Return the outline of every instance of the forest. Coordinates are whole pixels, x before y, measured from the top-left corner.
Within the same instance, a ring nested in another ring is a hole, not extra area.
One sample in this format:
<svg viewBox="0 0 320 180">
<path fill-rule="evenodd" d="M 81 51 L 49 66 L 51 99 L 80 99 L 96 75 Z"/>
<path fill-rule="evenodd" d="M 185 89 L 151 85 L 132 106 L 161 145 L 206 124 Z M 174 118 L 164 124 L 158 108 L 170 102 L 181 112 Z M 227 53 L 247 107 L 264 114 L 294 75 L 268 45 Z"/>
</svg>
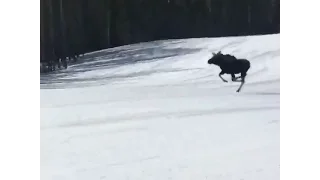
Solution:
<svg viewBox="0 0 320 180">
<path fill-rule="evenodd" d="M 51 71 L 55 70 L 55 63 L 60 68 L 61 65 L 66 68 L 69 61 L 74 61 L 84 53 L 128 44 L 148 41 L 168 39 L 210 37 L 235 36 L 265 34 L 280 33 L 280 0 L 40 0 L 40 64 L 45 62 Z"/>
</svg>

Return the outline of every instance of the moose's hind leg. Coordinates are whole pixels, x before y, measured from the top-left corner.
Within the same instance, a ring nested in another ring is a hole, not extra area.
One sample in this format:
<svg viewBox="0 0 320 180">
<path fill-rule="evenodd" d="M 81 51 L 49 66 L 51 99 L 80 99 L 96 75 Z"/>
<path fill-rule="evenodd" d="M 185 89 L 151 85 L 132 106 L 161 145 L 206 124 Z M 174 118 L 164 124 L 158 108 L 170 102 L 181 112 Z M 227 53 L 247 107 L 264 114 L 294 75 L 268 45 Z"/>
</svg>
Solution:
<svg viewBox="0 0 320 180">
<path fill-rule="evenodd" d="M 231 74 L 231 78 L 233 82 L 234 81 L 236 80 L 235 74 Z"/>
<path fill-rule="evenodd" d="M 241 84 L 238 89 L 237 92 L 240 92 L 245 82 L 246 73 L 241 73 Z"/>
<path fill-rule="evenodd" d="M 242 81 L 238 80 L 241 76 L 237 77 L 235 77 L 235 74 L 231 74 L 232 80 L 234 82 L 240 82 Z"/>
</svg>

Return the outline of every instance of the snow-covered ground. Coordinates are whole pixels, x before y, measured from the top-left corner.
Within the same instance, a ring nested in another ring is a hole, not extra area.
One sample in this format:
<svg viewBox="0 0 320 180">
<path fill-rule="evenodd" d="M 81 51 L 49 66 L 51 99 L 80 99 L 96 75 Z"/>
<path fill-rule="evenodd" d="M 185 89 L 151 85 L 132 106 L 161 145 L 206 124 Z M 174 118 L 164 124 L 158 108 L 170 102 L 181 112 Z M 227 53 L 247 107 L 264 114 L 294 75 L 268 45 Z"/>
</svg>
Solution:
<svg viewBox="0 0 320 180">
<path fill-rule="evenodd" d="M 41 180 L 95 180 L 99 179 L 118 180 L 163 180 L 167 179 L 182 180 L 275 180 L 280 179 L 280 53 L 279 34 L 259 36 L 219 38 L 208 38 L 160 41 L 125 46 L 87 54 L 83 57 L 88 59 L 61 72 L 41 77 Z M 231 53 L 240 58 L 246 58 L 251 61 L 251 68 L 246 79 L 246 83 L 240 93 L 235 92 L 241 83 L 231 82 L 230 75 L 223 75 L 229 82 L 223 83 L 218 75 L 220 69 L 213 65 L 209 66 L 207 62 L 212 53 L 220 50 L 224 53 Z"/>
</svg>

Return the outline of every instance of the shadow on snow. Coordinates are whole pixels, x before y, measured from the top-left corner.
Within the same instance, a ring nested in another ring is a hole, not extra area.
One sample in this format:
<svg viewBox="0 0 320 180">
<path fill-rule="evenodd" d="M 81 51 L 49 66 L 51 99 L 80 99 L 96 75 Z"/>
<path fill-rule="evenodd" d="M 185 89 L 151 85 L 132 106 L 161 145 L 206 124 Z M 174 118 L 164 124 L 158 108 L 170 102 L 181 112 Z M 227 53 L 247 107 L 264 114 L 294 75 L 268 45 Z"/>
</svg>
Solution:
<svg viewBox="0 0 320 180">
<path fill-rule="evenodd" d="M 106 84 L 127 78 L 132 78 L 151 75 L 156 73 L 184 71 L 188 69 L 165 69 L 161 70 L 159 69 L 139 70 L 119 75 L 111 72 L 100 76 L 98 75 L 88 78 L 77 77 L 77 75 L 90 71 L 105 70 L 140 63 L 154 62 L 158 61 L 162 63 L 169 63 L 174 60 L 168 57 L 172 57 L 194 53 L 199 51 L 201 49 L 177 48 L 168 48 L 168 45 L 179 43 L 179 40 L 169 42 L 165 41 L 159 41 L 151 43 L 143 43 L 115 48 L 89 53 L 82 57 L 79 63 L 71 66 L 65 70 L 60 70 L 40 76 L 40 89 L 72 88 L 90 86 Z"/>
</svg>

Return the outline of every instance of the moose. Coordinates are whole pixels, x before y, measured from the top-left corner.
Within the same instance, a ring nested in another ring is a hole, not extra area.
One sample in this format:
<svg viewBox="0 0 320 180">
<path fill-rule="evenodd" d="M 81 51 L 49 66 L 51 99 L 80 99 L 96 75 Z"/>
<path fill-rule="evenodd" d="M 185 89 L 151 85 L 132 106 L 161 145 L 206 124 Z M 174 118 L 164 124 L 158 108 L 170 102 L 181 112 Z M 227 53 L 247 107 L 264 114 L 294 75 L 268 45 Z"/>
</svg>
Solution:
<svg viewBox="0 0 320 180">
<path fill-rule="evenodd" d="M 238 88 L 236 92 L 240 92 L 245 82 L 245 78 L 247 74 L 247 72 L 250 68 L 251 64 L 249 63 L 251 62 L 246 59 L 238 59 L 235 57 L 231 55 L 227 54 L 226 55 L 221 53 L 221 51 L 220 51 L 216 54 L 217 53 L 212 53 L 213 57 L 208 60 L 208 64 L 213 64 L 220 67 L 221 71 L 218 76 L 222 79 L 223 82 L 229 82 L 223 78 L 222 75 L 225 74 L 230 74 L 231 76 L 232 81 L 237 82 L 241 82 L 241 84 L 239 88 Z M 240 73 L 240 77 L 235 77 L 235 74 L 237 74 Z M 241 77 L 241 81 L 237 80 Z"/>
</svg>

